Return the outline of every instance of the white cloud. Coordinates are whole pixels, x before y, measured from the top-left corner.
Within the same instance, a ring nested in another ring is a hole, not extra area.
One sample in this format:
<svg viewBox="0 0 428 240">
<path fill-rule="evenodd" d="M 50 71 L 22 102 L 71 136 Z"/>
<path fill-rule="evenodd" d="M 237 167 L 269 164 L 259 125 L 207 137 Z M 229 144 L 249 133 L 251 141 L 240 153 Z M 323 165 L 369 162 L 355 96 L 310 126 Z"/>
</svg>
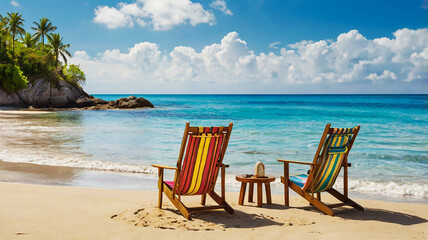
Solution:
<svg viewBox="0 0 428 240">
<path fill-rule="evenodd" d="M 280 48 L 277 46 L 281 44 L 281 42 L 274 42 L 270 44 L 269 47 L 269 48 L 278 49 Z"/>
<path fill-rule="evenodd" d="M 90 57 L 87 53 L 86 51 L 77 51 L 73 53 L 74 57 L 74 58 L 84 60 L 89 60 L 90 58 Z"/>
<path fill-rule="evenodd" d="M 9 3 L 13 6 L 16 7 L 20 7 L 20 4 L 15 0 L 13 0 Z"/>
<path fill-rule="evenodd" d="M 395 38 L 379 38 L 371 40 L 364 37 L 356 30 L 341 34 L 333 41 L 302 41 L 281 49 L 279 54 L 265 53 L 255 54 L 239 36 L 237 32 L 232 32 L 223 37 L 221 42 L 206 46 L 199 52 L 190 47 L 178 46 L 168 53 L 162 52 L 157 44 L 145 42 L 137 44 L 128 51 L 123 53 L 116 49 L 108 50 L 92 58 L 84 51 L 75 52 L 72 62 L 80 64 L 87 74 L 89 91 L 100 91 L 109 92 L 119 89 L 125 92 L 145 91 L 162 93 L 167 92 L 191 93 L 197 91 L 221 93 L 230 92 L 265 92 L 292 93 L 296 91 L 305 92 L 329 92 L 329 89 L 337 89 L 347 92 L 352 92 L 353 87 L 359 86 L 359 92 L 404 92 L 406 87 L 427 92 L 428 72 L 428 46 L 424 43 L 428 36 L 428 28 L 415 30 L 401 29 L 394 33 Z"/>
<path fill-rule="evenodd" d="M 388 70 L 384 70 L 382 74 L 378 76 L 377 73 L 372 73 L 370 74 L 365 78 L 373 81 L 381 80 L 390 79 L 394 80 L 398 78 L 397 77 L 396 74 Z"/>
<path fill-rule="evenodd" d="M 95 15 L 96 15 L 93 21 L 97 23 L 101 23 L 105 25 L 106 27 L 110 29 L 114 29 L 120 27 L 133 27 L 134 23 L 133 19 L 129 16 L 128 16 L 121 11 L 117 10 L 116 8 L 105 6 L 98 6 L 95 10 Z"/>
<path fill-rule="evenodd" d="M 204 9 L 201 4 L 192 2 L 189 0 L 137 0 L 130 4 L 121 2 L 116 7 L 98 6 L 95 10 L 94 22 L 104 25 L 109 29 L 113 29 L 121 27 L 132 27 L 136 24 L 140 26 L 151 26 L 155 30 L 168 30 L 178 25 L 187 24 L 194 26 L 198 24 L 205 23 L 212 25 L 215 23 L 215 17 L 213 13 Z"/>
<path fill-rule="evenodd" d="M 229 15 L 233 15 L 233 13 L 227 8 L 226 3 L 224 0 L 216 0 L 214 1 L 210 4 L 210 6 L 211 8 L 219 10 L 223 12 L 224 14 Z"/>
</svg>

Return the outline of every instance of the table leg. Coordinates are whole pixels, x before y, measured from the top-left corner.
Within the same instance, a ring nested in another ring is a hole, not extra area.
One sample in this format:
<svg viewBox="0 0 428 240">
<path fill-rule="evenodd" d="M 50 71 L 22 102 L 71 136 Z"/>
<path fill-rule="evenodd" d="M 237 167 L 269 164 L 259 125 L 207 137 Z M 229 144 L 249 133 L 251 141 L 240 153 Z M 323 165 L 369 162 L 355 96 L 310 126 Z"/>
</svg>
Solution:
<svg viewBox="0 0 428 240">
<path fill-rule="evenodd" d="M 258 207 L 262 207 L 262 183 L 257 183 L 257 205 Z"/>
<path fill-rule="evenodd" d="M 239 198 L 238 204 L 241 205 L 243 205 L 244 201 L 245 194 L 246 188 L 246 184 L 247 184 L 246 182 L 242 182 L 241 185 L 240 193 Z"/>
<path fill-rule="evenodd" d="M 249 189 L 248 202 L 253 202 L 253 197 L 254 187 L 254 183 L 250 182 L 249 185 Z"/>
<path fill-rule="evenodd" d="M 272 204 L 271 198 L 271 194 L 270 183 L 265 183 L 265 187 L 266 193 L 267 204 Z"/>
</svg>

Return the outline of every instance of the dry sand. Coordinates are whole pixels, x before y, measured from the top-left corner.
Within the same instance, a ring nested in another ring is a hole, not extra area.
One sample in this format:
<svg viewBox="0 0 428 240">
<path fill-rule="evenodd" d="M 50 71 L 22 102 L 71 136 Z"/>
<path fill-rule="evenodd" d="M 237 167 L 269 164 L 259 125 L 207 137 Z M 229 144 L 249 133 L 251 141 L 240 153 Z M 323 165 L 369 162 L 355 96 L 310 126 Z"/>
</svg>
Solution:
<svg viewBox="0 0 428 240">
<path fill-rule="evenodd" d="M 215 211 L 195 213 L 192 220 L 188 221 L 175 210 L 169 200 L 164 197 L 164 209 L 156 209 L 157 192 L 114 190 L 60 186 L 36 185 L 0 182 L 0 239 L 218 239 L 303 239 L 307 238 L 322 239 L 428 239 L 428 204 L 387 202 L 357 199 L 367 210 L 362 212 L 349 208 L 336 209 L 336 216 L 332 217 L 323 214 L 308 205 L 302 198 L 295 196 L 291 198 L 292 208 L 282 206 L 283 196 L 273 195 L 273 204 L 257 208 L 253 203 L 242 206 L 237 205 L 238 193 L 227 193 L 227 199 L 235 210 L 235 215 L 230 215 L 223 211 Z M 187 197 L 184 202 L 194 204 L 199 202 L 199 198 Z"/>
</svg>

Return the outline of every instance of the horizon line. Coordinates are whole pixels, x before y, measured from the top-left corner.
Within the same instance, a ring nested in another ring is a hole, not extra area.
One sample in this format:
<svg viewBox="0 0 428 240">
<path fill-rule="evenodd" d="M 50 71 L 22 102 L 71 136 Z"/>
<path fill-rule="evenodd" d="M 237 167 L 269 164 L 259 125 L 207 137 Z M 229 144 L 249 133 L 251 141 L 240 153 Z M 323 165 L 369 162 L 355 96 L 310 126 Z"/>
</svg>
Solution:
<svg viewBox="0 0 428 240">
<path fill-rule="evenodd" d="M 92 93 L 88 95 L 428 95 L 428 93 Z"/>
</svg>

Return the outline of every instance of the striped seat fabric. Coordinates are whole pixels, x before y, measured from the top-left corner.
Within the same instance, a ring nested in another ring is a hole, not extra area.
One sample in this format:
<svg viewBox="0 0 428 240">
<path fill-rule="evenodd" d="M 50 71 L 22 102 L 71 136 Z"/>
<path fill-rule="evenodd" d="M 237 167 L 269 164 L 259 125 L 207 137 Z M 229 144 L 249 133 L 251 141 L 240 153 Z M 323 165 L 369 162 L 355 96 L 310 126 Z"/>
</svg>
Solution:
<svg viewBox="0 0 428 240">
<path fill-rule="evenodd" d="M 290 178 L 289 179 L 297 185 L 302 188 L 306 183 L 307 182 L 308 174 L 300 174 L 298 175 L 290 176 Z"/>
<path fill-rule="evenodd" d="M 348 150 L 348 145 L 352 138 L 352 135 L 355 128 L 333 128 L 331 135 L 327 138 L 324 145 L 323 150 L 318 160 L 319 166 L 316 173 L 314 175 L 313 180 L 306 181 L 305 185 L 303 186 L 303 190 L 308 191 L 313 187 L 315 193 L 324 191 L 332 188 L 340 171 L 344 157 Z M 290 180 L 294 181 L 290 177 Z"/>
<path fill-rule="evenodd" d="M 215 184 L 216 176 L 219 170 L 219 166 L 220 154 L 222 149 L 224 136 L 223 132 L 223 127 L 199 127 L 198 133 L 193 135 L 189 135 L 187 143 L 187 147 L 185 153 L 178 184 L 176 189 L 176 193 L 182 195 L 197 195 L 204 194 L 211 191 L 211 187 Z M 173 189 L 174 182 L 165 182 Z"/>
</svg>

